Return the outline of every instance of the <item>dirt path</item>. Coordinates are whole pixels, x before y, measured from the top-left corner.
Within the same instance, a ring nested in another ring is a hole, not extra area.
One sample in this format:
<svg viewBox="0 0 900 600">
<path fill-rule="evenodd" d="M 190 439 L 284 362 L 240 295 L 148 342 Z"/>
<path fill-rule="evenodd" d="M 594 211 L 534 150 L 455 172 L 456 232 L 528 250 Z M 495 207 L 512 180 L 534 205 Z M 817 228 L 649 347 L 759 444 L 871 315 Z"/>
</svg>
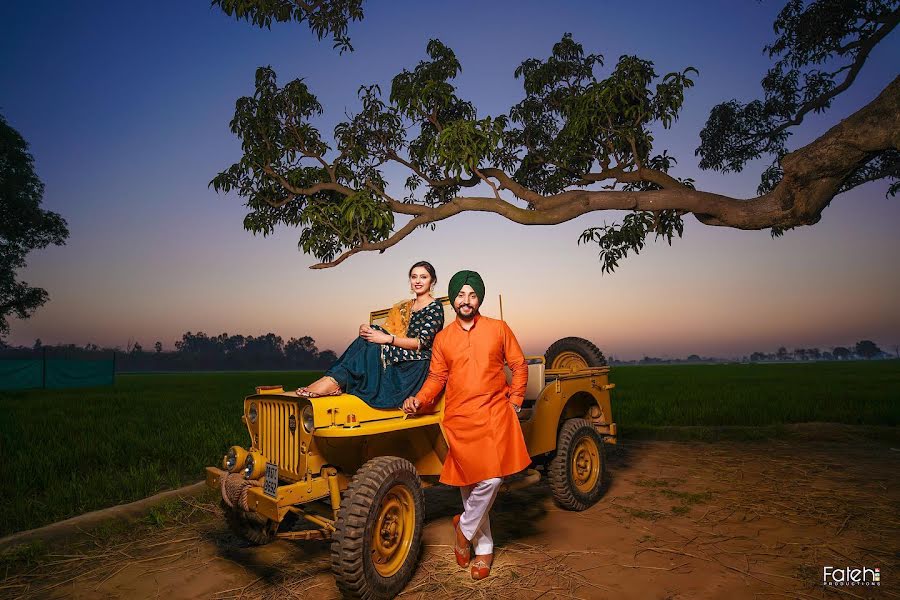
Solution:
<svg viewBox="0 0 900 600">
<path fill-rule="evenodd" d="M 443 487 L 426 490 L 425 548 L 416 575 L 402 596 L 410 598 L 637 598 L 900 598 L 897 565 L 900 554 L 900 453 L 887 443 L 839 436 L 831 441 L 785 441 L 709 443 L 629 442 L 609 459 L 610 484 L 601 502 L 581 514 L 558 510 L 544 484 L 499 498 L 491 521 L 498 549 L 492 578 L 475 584 L 452 561 L 450 516 L 459 509 L 457 490 Z M 94 536 L 79 547 L 51 551 L 40 564 L 0 582 L 0 597 L 45 598 L 334 598 L 339 595 L 329 570 L 328 547 L 322 543 L 280 541 L 265 547 L 246 547 L 227 531 L 213 504 L 190 503 L 155 515 L 159 527 Z M 880 567 L 882 587 L 824 588 L 821 584 L 824 565 Z"/>
</svg>

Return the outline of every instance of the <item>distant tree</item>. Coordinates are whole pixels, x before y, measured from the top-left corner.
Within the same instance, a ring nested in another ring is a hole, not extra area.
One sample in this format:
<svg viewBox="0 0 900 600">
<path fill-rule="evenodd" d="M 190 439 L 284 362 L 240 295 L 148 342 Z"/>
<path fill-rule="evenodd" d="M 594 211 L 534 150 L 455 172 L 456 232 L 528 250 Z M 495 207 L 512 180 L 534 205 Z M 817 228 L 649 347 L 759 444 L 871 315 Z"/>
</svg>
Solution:
<svg viewBox="0 0 900 600">
<path fill-rule="evenodd" d="M 761 361 L 766 360 L 766 354 L 761 352 L 753 352 L 750 356 L 750 361 L 753 362 L 757 362 Z"/>
<path fill-rule="evenodd" d="M 16 272 L 26 266 L 26 257 L 31 251 L 44 248 L 49 245 L 64 245 L 69 233 L 65 221 L 59 214 L 41 209 L 44 187 L 34 170 L 33 156 L 28 152 L 28 145 L 19 133 L 9 125 L 4 117 L 0 114 L 0 217 L 0 304 L 0 339 L 10 332 L 8 317 L 13 316 L 20 319 L 27 319 L 50 298 L 43 288 L 31 287 L 25 282 L 16 280 Z"/>
<path fill-rule="evenodd" d="M 188 332 L 183 335 L 181 340 L 175 342 L 176 350 L 183 353 L 207 356 L 219 356 L 224 355 L 224 350 L 221 339 L 215 337 L 211 338 L 203 332 L 199 332 L 195 334 Z"/>
<path fill-rule="evenodd" d="M 835 347 L 832 352 L 833 355 L 836 360 L 844 360 L 849 359 L 851 354 L 850 350 L 845 347 Z"/>
<path fill-rule="evenodd" d="M 242 155 L 209 183 L 218 192 L 236 191 L 246 202 L 245 230 L 266 236 L 282 225 L 299 228 L 299 249 L 319 259 L 312 268 L 332 268 L 358 252 L 383 252 L 415 231 L 467 212 L 492 213 L 522 225 L 557 225 L 587 214 L 629 210 L 622 222 L 587 228 L 578 241 L 598 248 L 603 272 L 612 272 L 627 255 L 640 253 L 648 241 L 681 238 L 687 214 L 708 226 L 748 230 L 769 229 L 774 237 L 796 227 L 816 224 L 836 196 L 871 180 L 888 180 L 890 194 L 897 192 L 900 157 L 896 141 L 900 123 L 900 76 L 842 120 L 832 116 L 828 130 L 802 147 L 787 147 L 793 131 L 811 114 L 828 112 L 834 100 L 851 87 L 873 51 L 900 23 L 900 5 L 894 0 L 788 0 L 773 24 L 775 38 L 763 49 L 773 63 L 761 82 L 761 98 L 745 104 L 733 99 L 714 106 L 700 134 L 699 168 L 735 173 L 760 159 L 773 161 L 763 173 L 756 197 L 747 199 L 696 189 L 693 180 L 676 175 L 677 158 L 658 146 L 659 132 L 675 123 L 698 71 L 688 66 L 662 75 L 651 61 L 627 54 L 604 70 L 604 57 L 590 52 L 566 33 L 543 59 L 527 58 L 513 72 L 523 85 L 523 99 L 501 114 L 488 115 L 460 95 L 454 84 L 462 66 L 452 49 L 435 38 L 427 43 L 424 60 L 394 76 L 388 93 L 375 84 L 359 86 L 360 109 L 335 126 L 332 136 L 316 127 L 324 108 L 302 78 L 280 85 L 271 66 L 257 69 L 253 94 L 237 100 L 230 128 L 241 141 Z M 340 46 L 347 17 L 360 7 L 348 2 L 303 3 L 286 0 L 212 0 L 227 13 L 266 27 L 273 21 L 306 20 L 318 35 L 332 34 Z M 397 168 L 408 174 L 402 195 L 392 192 L 385 177 Z"/>
<path fill-rule="evenodd" d="M 807 352 L 804 348 L 795 349 L 793 353 L 796 360 L 803 361 L 807 360 Z"/>
<path fill-rule="evenodd" d="M 319 353 L 317 361 L 318 363 L 318 368 L 325 369 L 329 368 L 336 362 L 338 357 L 336 353 L 330 350 L 326 350 Z"/>
<path fill-rule="evenodd" d="M 785 347 L 781 347 L 777 350 L 776 355 L 777 359 L 780 361 L 788 360 L 789 359 L 789 355 L 787 350 Z"/>
<path fill-rule="evenodd" d="M 37 338 L 34 343 L 33 345 L 33 349 L 36 350 L 41 350 L 43 346 L 42 342 L 40 338 Z"/>
<path fill-rule="evenodd" d="M 821 350 L 817 348 L 807 349 L 807 355 L 810 360 L 820 360 L 822 356 Z"/>
<path fill-rule="evenodd" d="M 95 352 L 100 350 L 100 348 L 97 344 L 93 343 L 87 343 L 84 348 L 86 350 L 91 352 Z"/>
<path fill-rule="evenodd" d="M 222 346 L 223 350 L 226 354 L 234 354 L 244 348 L 248 338 L 242 335 L 235 335 L 229 336 L 224 333 L 217 338 Z"/>
<path fill-rule="evenodd" d="M 163 347 L 161 341 L 156 341 L 154 345 L 155 351 L 158 354 L 162 352 Z"/>
<path fill-rule="evenodd" d="M 271 333 L 257 337 L 251 336 L 246 337 L 242 347 L 233 351 L 228 354 L 229 362 L 250 366 L 270 368 L 281 368 L 284 362 L 283 341 L 281 337 Z"/>
<path fill-rule="evenodd" d="M 312 367 L 316 366 L 319 352 L 314 339 L 309 336 L 304 336 L 300 338 L 292 338 L 285 344 L 284 351 L 286 358 L 292 366 Z"/>
<path fill-rule="evenodd" d="M 822 359 L 826 361 L 830 361 L 834 360 L 834 355 L 830 352 L 826 351 L 822 353 Z"/>
<path fill-rule="evenodd" d="M 689 362 L 699 362 L 702 360 L 700 356 L 695 354 L 692 354 L 688 356 L 686 360 Z"/>
<path fill-rule="evenodd" d="M 645 355 L 640 361 L 641 364 L 658 364 L 663 362 L 663 360 L 657 357 L 650 357 Z"/>
<path fill-rule="evenodd" d="M 138 342 L 136 341 L 133 346 L 131 351 L 131 355 L 138 355 L 142 353 L 143 351 L 142 345 Z"/>
<path fill-rule="evenodd" d="M 881 355 L 883 352 L 875 343 L 870 340 L 862 340 L 857 343 L 855 347 L 855 353 L 859 356 L 866 359 L 871 359 Z"/>
<path fill-rule="evenodd" d="M 900 358 L 900 345 L 894 345 L 892 347 L 893 350 L 895 355 L 899 360 Z"/>
</svg>

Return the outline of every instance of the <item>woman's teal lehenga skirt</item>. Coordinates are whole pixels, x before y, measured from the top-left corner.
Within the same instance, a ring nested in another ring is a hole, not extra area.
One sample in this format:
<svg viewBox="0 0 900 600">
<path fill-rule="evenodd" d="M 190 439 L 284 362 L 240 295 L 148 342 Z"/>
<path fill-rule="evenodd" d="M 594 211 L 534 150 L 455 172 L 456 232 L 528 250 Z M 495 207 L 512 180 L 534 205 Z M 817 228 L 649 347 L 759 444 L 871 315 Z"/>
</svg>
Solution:
<svg viewBox="0 0 900 600">
<path fill-rule="evenodd" d="M 381 346 L 358 337 L 325 373 L 338 382 L 345 393 L 356 395 L 369 405 L 378 408 L 399 408 L 406 399 L 419 391 L 427 377 L 430 360 L 403 361 L 383 366 L 381 358 Z"/>
</svg>

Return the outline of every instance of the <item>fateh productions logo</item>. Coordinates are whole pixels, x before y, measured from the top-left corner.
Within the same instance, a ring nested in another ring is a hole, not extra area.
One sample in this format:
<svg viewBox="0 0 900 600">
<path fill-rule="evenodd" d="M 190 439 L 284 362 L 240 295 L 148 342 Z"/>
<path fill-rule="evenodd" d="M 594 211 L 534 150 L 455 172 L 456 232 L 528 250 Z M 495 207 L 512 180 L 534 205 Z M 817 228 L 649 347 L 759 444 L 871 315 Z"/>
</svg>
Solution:
<svg viewBox="0 0 900 600">
<path fill-rule="evenodd" d="M 839 587 L 852 586 L 875 586 L 880 587 L 880 568 L 856 567 L 850 567 L 838 568 L 830 566 L 823 566 L 823 585 Z"/>
</svg>

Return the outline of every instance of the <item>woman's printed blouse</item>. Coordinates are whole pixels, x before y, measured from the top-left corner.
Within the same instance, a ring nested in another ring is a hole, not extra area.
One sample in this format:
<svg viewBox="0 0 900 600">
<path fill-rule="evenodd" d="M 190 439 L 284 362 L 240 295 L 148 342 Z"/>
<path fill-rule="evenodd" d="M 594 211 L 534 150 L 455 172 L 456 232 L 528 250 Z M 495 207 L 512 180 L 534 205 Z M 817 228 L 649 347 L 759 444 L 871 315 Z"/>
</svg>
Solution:
<svg viewBox="0 0 900 600">
<path fill-rule="evenodd" d="M 382 346 L 382 353 L 383 361 L 387 364 L 394 364 L 401 361 L 424 360 L 430 360 L 432 344 L 435 336 L 444 326 L 444 312 L 443 307 L 439 300 L 435 300 L 418 311 L 412 313 L 405 337 L 420 339 L 420 350 L 408 350 L 396 346 L 386 345 Z"/>
</svg>

